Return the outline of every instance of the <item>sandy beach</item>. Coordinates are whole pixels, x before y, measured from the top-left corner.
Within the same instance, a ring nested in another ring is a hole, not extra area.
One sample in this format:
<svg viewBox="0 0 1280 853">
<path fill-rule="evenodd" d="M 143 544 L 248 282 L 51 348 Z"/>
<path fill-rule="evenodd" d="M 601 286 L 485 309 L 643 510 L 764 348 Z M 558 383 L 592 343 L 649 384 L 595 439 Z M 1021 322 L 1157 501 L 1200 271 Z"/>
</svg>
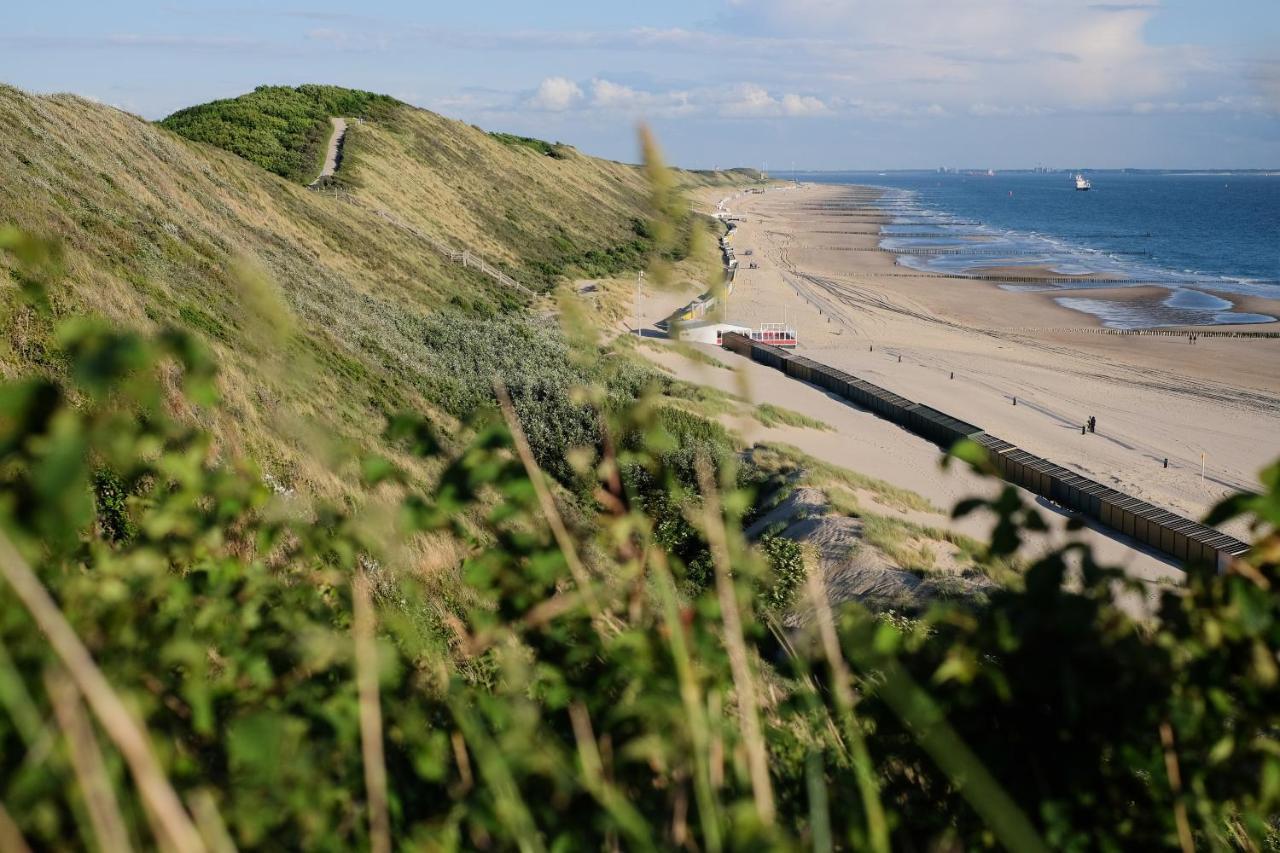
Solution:
<svg viewBox="0 0 1280 853">
<path fill-rule="evenodd" d="M 806 185 L 738 198 L 731 209 L 742 218 L 735 240 L 741 266 L 728 310 L 728 322 L 751 326 L 785 320 L 798 328 L 801 353 L 971 422 L 1034 453 L 1178 513 L 1197 519 L 1228 492 L 1259 487 L 1258 470 L 1280 456 L 1280 339 L 1201 338 L 1193 344 L 1186 337 L 1097 334 L 1097 317 L 1063 307 L 1054 298 L 1082 291 L 1012 292 L 990 282 L 928 276 L 895 264 L 894 254 L 877 250 L 877 218 L 860 207 L 875 191 L 849 187 Z M 1103 288 L 1087 287 L 1089 298 L 1135 299 L 1154 296 L 1140 288 Z M 1253 298 L 1239 309 L 1280 314 L 1280 303 Z M 1090 416 L 1097 417 L 1097 434 L 1081 435 L 1081 426 Z M 786 387 L 773 387 L 776 403 L 791 405 Z M 1227 525 L 1228 532 L 1246 536 L 1240 525 Z M 1280 330 L 1276 324 L 1247 330 Z"/>
</svg>

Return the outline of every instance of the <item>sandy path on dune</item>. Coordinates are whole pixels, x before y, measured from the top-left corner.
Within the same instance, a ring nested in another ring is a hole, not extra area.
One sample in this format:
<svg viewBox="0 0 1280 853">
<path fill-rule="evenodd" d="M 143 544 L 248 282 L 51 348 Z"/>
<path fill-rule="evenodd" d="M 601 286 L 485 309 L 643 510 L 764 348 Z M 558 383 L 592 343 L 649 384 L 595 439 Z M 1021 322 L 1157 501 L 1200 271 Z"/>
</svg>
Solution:
<svg viewBox="0 0 1280 853">
<path fill-rule="evenodd" d="M 333 176 L 337 171 L 339 153 L 347 130 L 347 122 L 345 118 L 337 117 L 331 117 L 332 132 L 329 141 L 324 165 L 320 173 L 315 180 L 313 184 L 324 178 Z"/>
</svg>

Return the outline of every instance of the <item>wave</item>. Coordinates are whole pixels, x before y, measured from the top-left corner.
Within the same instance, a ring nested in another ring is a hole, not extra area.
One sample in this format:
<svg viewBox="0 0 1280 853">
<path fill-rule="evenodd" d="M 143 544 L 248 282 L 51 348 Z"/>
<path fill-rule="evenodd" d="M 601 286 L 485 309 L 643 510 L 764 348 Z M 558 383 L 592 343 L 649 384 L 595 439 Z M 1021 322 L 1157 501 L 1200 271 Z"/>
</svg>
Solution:
<svg viewBox="0 0 1280 853">
<path fill-rule="evenodd" d="M 962 218 L 934 206 L 916 190 L 884 186 L 880 205 L 893 218 L 881 228 L 880 247 L 897 253 L 897 264 L 921 272 L 974 276 L 994 269 L 1037 268 L 1063 276 L 1081 277 L 1081 281 L 1002 285 L 1009 290 L 1069 291 L 1134 286 L 1136 282 L 1168 288 L 1168 299 L 1126 302 L 1066 297 L 1056 299 L 1060 304 L 1098 316 L 1106 325 L 1117 328 L 1138 328 L 1175 325 L 1210 325 L 1271 322 L 1276 319 L 1265 315 L 1234 312 L 1232 301 L 1203 292 L 1207 290 L 1227 295 L 1275 298 L 1280 295 L 1278 284 L 1247 277 L 1206 274 L 1192 269 L 1174 270 L 1144 260 L 1144 255 L 1096 246 L 1056 235 L 996 227 Z M 1107 282 L 1107 278 L 1122 280 L 1126 283 Z"/>
</svg>

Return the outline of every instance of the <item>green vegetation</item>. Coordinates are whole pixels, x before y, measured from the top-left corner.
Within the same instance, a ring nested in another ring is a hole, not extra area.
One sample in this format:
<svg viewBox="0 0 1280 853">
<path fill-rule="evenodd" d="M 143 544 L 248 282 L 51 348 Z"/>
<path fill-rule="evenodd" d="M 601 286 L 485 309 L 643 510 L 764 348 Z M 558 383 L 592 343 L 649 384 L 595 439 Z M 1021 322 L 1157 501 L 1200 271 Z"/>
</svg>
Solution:
<svg viewBox="0 0 1280 853">
<path fill-rule="evenodd" d="M 331 130 L 330 117 L 382 119 L 399 105 L 395 100 L 383 95 L 331 86 L 305 85 L 295 88 L 280 86 L 259 86 L 252 93 L 235 98 L 220 100 L 178 111 L 160 122 L 163 126 L 190 139 L 223 148 L 289 180 L 305 184 L 316 177 L 323 165 Z"/>
<path fill-rule="evenodd" d="M 606 278 L 649 268 L 655 257 L 673 264 L 685 260 L 698 251 L 701 237 L 707 226 L 699 216 L 685 209 L 681 214 L 676 236 L 669 245 L 660 245 L 646 222 L 635 218 L 631 223 L 633 239 L 601 249 L 581 249 L 563 235 L 558 235 L 552 239 L 553 254 L 547 259 L 532 262 L 530 268 L 537 283 L 546 286 L 564 277 L 572 275 L 591 278 Z"/>
<path fill-rule="evenodd" d="M 779 424 L 789 426 L 827 431 L 833 431 L 833 427 L 823 421 L 802 414 L 786 408 L 768 403 L 761 403 L 756 406 L 755 411 L 756 418 L 766 427 L 773 427 Z"/>
<path fill-rule="evenodd" d="M 628 406 L 596 406 L 602 428 L 587 503 L 562 497 L 527 455 L 518 420 L 493 410 L 452 450 L 434 425 L 410 413 L 386 419 L 387 442 L 438 472 L 429 490 L 412 488 L 399 461 L 370 454 L 358 466 L 370 500 L 349 507 L 282 495 L 180 413 L 222 408 L 214 364 L 196 336 L 170 329 L 147 337 L 81 318 L 54 319 L 41 279 L 58 261 L 51 247 L 6 230 L 0 238 L 20 270 L 20 306 L 55 325 L 48 352 L 64 379 L 28 373 L 0 385 L 0 824 L 8 845 L 102 847 L 384 849 L 395 847 L 566 849 L 687 847 L 697 849 L 1167 849 L 1271 847 L 1277 841 L 1280 611 L 1280 464 L 1265 473 L 1266 494 L 1232 498 L 1214 514 L 1256 518 L 1257 548 L 1225 574 L 1191 565 L 1185 588 L 1161 590 L 1159 621 L 1138 624 L 1113 602 L 1124 577 L 1077 544 L 1039 557 L 1018 589 L 994 590 L 984 606 L 944 601 L 913 620 L 850 606 L 833 615 L 802 574 L 798 549 L 773 539 L 751 550 L 739 531 L 752 494 L 739 488 L 723 431 L 648 394 Z M 965 504 L 996 513 L 1005 532 L 986 550 L 1004 560 L 1037 515 L 1010 486 L 996 499 Z M 700 586 L 679 551 L 658 547 L 668 514 L 650 512 L 655 498 L 680 507 L 711 578 Z M 806 603 L 812 619 L 783 642 L 773 614 L 777 598 Z M 425 550 L 447 555 L 458 586 L 418 569 Z"/>
<path fill-rule="evenodd" d="M 806 482 L 817 487 L 842 486 L 867 492 L 877 501 L 888 507 L 901 510 L 935 513 L 939 510 L 919 494 L 875 478 L 835 466 L 815 458 L 792 446 L 781 443 L 759 443 L 752 449 L 751 460 L 755 466 L 780 478 L 787 478 L 802 474 Z"/>
<path fill-rule="evenodd" d="M 558 161 L 513 150 L 472 127 L 397 103 L 371 107 L 368 120 L 350 126 L 336 193 L 318 193 L 269 177 L 243 158 L 187 142 L 165 128 L 72 96 L 34 97 L 0 85 L 0 221 L 61 241 L 66 271 L 52 299 L 55 320 L 83 312 L 125 327 L 151 331 L 170 326 L 196 333 L 218 358 L 225 407 L 201 413 L 199 422 L 229 449 L 251 459 L 285 488 L 336 498 L 359 494 L 354 458 L 362 453 L 396 454 L 377 427 L 389 412 L 408 408 L 433 415 L 451 435 L 460 426 L 430 398 L 432 356 L 419 323 L 442 309 L 476 319 L 523 311 L 529 299 L 440 256 L 431 246 L 378 214 L 384 210 L 416 230 L 506 269 L 527 285 L 539 283 L 534 267 L 550 258 L 600 251 L 638 239 L 636 221 L 648 218 L 647 187 L 638 168 L 580 156 Z M 13 377 L 35 370 L 57 379 L 65 369 L 51 357 L 54 325 L 15 303 L 0 284 L 0 310 L 15 312 L 0 357 L 0 376 Z M 430 464 L 404 460 L 416 484 L 429 482 Z M 680 274 L 713 257 L 707 252 L 676 267 Z M 261 304 L 275 305 L 269 323 L 254 316 Z M 325 436 L 324 453 L 315 454 L 310 434 Z M 13 274 L 11 264 L 0 257 L 0 283 Z M 681 183 L 711 181 L 679 173 Z M 626 264 L 647 262 L 631 253 Z"/>
<path fill-rule="evenodd" d="M 806 567 L 802 545 L 790 539 L 766 534 L 760 538 L 758 546 L 769 568 L 767 584 L 761 592 L 759 598 L 761 609 L 783 614 L 794 602 L 806 578 Z"/>
<path fill-rule="evenodd" d="M 1280 464 L 1263 473 L 1266 494 L 1231 498 L 1209 520 L 1248 516 L 1258 537 L 1253 553 L 1224 571 L 1188 565 L 1185 586 L 1141 590 L 1076 542 L 1040 556 L 983 600 L 944 597 L 910 617 L 847 605 L 834 614 L 804 545 L 766 534 L 753 547 L 742 531 L 802 480 L 846 500 L 874 539 L 928 575 L 932 559 L 915 540 L 940 534 L 862 508 L 930 512 L 920 496 L 776 445 L 741 449 L 706 413 L 739 401 L 669 380 L 570 322 L 562 331 L 523 317 L 524 303 L 486 279 L 444 263 L 374 207 L 517 270 L 554 256 L 626 243 L 641 217 L 654 278 L 676 273 L 685 203 L 646 138 L 646 172 L 584 158 L 531 157 L 471 128 L 401 106 L 353 131 L 341 186 L 357 204 L 272 179 L 238 158 L 178 141 L 167 131 L 70 97 L 34 99 L 0 87 L 0 222 L 0 292 L 0 768 L 0 845 L 17 849 L 779 849 L 1274 849 L 1280 842 Z M 956 512 L 988 511 L 998 519 L 991 543 L 947 540 L 990 573 L 1016 564 L 1022 531 L 1044 529 L 1038 510 L 1009 485 L 994 499 L 965 501 Z M 1137 622 L 1115 599 L 1140 590 L 1158 595 L 1158 618 Z M 982 470 L 982 454 L 963 444 L 955 452 Z"/>
<path fill-rule="evenodd" d="M 540 139 L 499 132 L 490 132 L 490 136 L 506 145 L 527 148 L 545 156 L 555 159 L 566 159 L 573 149 L 558 142 L 553 144 Z"/>
<path fill-rule="evenodd" d="M 690 361 L 719 369 L 728 370 L 732 369 L 727 363 L 702 349 L 676 341 L 672 344 L 665 344 L 655 340 L 641 338 L 642 344 L 651 348 L 662 350 L 673 349 L 682 356 Z"/>
<path fill-rule="evenodd" d="M 538 465 L 568 487 L 578 480 L 567 456 L 572 450 L 597 450 L 601 441 L 599 418 L 594 408 L 575 401 L 578 390 L 594 386 L 599 405 L 611 412 L 651 392 L 666 404 L 659 418 L 682 441 L 708 441 L 716 446 L 711 455 L 718 457 L 732 452 L 732 444 L 724 430 L 668 404 L 684 401 L 686 392 L 696 392 L 696 388 L 666 378 L 638 361 L 611 350 L 584 348 L 575 351 L 560 329 L 536 318 L 514 315 L 480 319 L 453 312 L 441 312 L 416 324 L 416 333 L 429 353 L 422 390 L 425 396 L 460 421 L 469 421 L 493 405 L 495 381 L 506 389 Z M 692 462 L 686 462 L 683 469 L 691 476 Z"/>
</svg>

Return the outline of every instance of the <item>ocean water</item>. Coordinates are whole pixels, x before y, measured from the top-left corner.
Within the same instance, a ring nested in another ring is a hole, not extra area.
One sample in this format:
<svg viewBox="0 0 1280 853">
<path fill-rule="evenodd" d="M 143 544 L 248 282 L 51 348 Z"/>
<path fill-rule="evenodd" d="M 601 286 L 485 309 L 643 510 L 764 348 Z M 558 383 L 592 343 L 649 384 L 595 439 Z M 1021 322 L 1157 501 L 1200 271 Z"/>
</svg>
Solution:
<svg viewBox="0 0 1280 853">
<path fill-rule="evenodd" d="M 882 247 L 899 251 L 899 264 L 924 271 L 953 274 L 980 274 L 995 267 L 1045 267 L 1065 276 L 1100 275 L 1161 286 L 1166 294 L 1156 298 L 1089 298 L 1074 292 L 1056 299 L 1064 306 L 1096 315 L 1109 327 L 1122 328 L 1275 322 L 1275 317 L 1236 309 L 1240 296 L 1280 297 L 1280 175 L 1087 172 L 1094 185 L 1090 192 L 1076 192 L 1072 176 L 1065 173 L 998 173 L 993 176 L 926 172 L 852 173 L 798 173 L 799 180 L 823 183 L 874 185 L 887 190 L 879 203 L 895 222 L 883 227 Z M 1061 290 L 1116 286 L 1109 283 L 1002 284 L 1010 290 Z"/>
</svg>

